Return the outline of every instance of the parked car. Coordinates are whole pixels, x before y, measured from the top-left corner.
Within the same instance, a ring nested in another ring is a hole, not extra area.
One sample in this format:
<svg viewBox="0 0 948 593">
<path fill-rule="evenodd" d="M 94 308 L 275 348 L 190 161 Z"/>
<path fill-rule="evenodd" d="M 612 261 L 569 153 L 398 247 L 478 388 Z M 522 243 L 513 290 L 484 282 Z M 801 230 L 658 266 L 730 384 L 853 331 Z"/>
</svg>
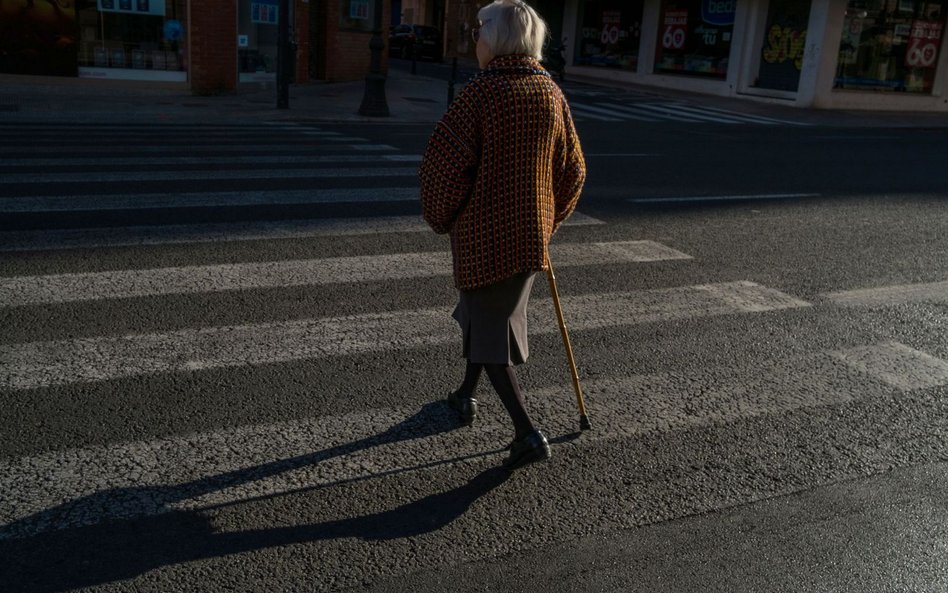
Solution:
<svg viewBox="0 0 948 593">
<path fill-rule="evenodd" d="M 413 49 L 417 52 L 417 58 L 427 58 L 440 62 L 442 58 L 442 38 L 440 30 L 430 26 L 402 24 L 391 28 L 389 39 L 389 55 L 394 57 L 411 58 Z"/>
</svg>

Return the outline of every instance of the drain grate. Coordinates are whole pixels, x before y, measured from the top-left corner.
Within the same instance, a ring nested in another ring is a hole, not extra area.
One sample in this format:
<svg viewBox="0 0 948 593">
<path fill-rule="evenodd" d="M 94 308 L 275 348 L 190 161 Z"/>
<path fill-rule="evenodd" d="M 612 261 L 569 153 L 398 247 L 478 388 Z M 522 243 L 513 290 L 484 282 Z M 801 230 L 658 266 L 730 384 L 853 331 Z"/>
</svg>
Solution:
<svg viewBox="0 0 948 593">
<path fill-rule="evenodd" d="M 10 104 L 0 103 L 0 112 L 19 112 L 19 105 L 15 104 Z"/>
</svg>

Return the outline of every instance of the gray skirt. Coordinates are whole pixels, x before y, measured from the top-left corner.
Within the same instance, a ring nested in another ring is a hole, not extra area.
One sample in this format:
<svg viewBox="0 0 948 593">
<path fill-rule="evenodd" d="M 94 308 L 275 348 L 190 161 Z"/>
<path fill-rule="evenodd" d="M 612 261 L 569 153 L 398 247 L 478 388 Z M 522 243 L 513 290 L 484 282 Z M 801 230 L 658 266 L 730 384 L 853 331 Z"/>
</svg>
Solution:
<svg viewBox="0 0 948 593">
<path fill-rule="evenodd" d="M 536 272 L 523 272 L 494 284 L 477 289 L 460 291 L 459 302 L 452 315 L 462 329 L 463 343 L 463 356 L 473 363 L 515 365 L 525 362 L 529 354 L 527 330 L 527 306 Z"/>
</svg>

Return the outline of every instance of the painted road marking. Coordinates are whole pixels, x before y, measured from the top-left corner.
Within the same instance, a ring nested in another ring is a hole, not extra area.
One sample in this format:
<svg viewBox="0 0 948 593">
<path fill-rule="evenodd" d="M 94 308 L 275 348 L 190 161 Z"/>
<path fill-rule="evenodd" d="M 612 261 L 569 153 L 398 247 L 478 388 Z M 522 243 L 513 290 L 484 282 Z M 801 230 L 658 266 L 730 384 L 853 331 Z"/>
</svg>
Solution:
<svg viewBox="0 0 948 593">
<path fill-rule="evenodd" d="M 391 162 L 421 162 L 422 155 L 382 155 L 349 154 L 345 155 L 289 155 L 277 156 L 267 155 L 216 157 L 150 157 L 146 156 L 136 157 L 113 157 L 108 159 L 108 166 L 123 165 L 162 166 L 177 165 L 277 164 L 334 163 L 355 163 L 384 161 Z M 39 158 L 10 158 L 0 163 L 0 168 L 11 171 L 19 167 L 54 166 L 73 166 L 86 165 L 102 167 L 104 163 L 101 158 L 63 158 L 59 159 Z"/>
<path fill-rule="evenodd" d="M 223 144 L 149 145 L 126 145 L 116 146 L 113 142 L 102 145 L 82 146 L 81 150 L 84 155 L 93 154 L 105 154 L 112 155 L 117 153 L 126 154 L 130 153 L 141 154 L 169 153 L 177 155 L 183 153 L 213 153 L 270 154 L 277 152 L 284 152 L 297 155 L 308 152 L 334 152 L 344 149 L 356 151 L 399 151 L 397 147 L 381 144 L 351 144 L 347 145 L 310 143 L 303 140 L 299 142 L 283 144 L 257 144 L 249 143 Z M 28 154 L 34 154 L 41 158 L 49 158 L 50 149 L 33 150 L 29 145 L 21 146 L 12 146 L 2 145 L 0 149 L 0 154 L 9 154 L 17 158 L 21 158 Z M 63 152 L 56 149 L 57 153 Z M 76 151 L 70 149 L 70 153 Z"/>
<path fill-rule="evenodd" d="M 646 198 L 636 198 L 626 200 L 631 203 L 655 204 L 664 203 L 684 203 L 714 201 L 737 201 L 760 200 L 792 199 L 814 197 L 820 197 L 822 194 L 814 193 L 783 193 L 779 194 L 759 194 L 737 195 L 718 195 L 696 196 L 668 197 Z"/>
<path fill-rule="evenodd" d="M 310 219 L 266 222 L 219 223 L 195 225 L 170 225 L 52 230 L 18 231 L 0 232 L 0 252 L 73 249 L 87 248 L 196 243 L 345 236 L 374 235 L 384 233 L 408 233 L 431 232 L 430 228 L 418 215 L 370 218 Z M 575 211 L 563 224 L 567 227 L 606 224 L 602 221 Z"/>
<path fill-rule="evenodd" d="M 948 281 L 941 282 L 910 284 L 861 289 L 826 293 L 820 296 L 840 305 L 881 306 L 924 302 L 943 303 L 948 302 Z"/>
<path fill-rule="evenodd" d="M 509 436 L 509 420 L 500 406 L 485 406 L 478 417 L 478 431 L 456 431 L 454 415 L 439 401 L 419 409 L 372 409 L 347 414 L 231 428 L 143 441 L 72 449 L 0 461 L 0 540 L 27 537 L 45 532 L 180 510 L 206 509 L 355 481 L 375 479 L 401 472 L 436 470 L 490 456 L 502 459 Z M 837 405 L 867 397 L 867 386 L 855 370 L 843 382 L 829 352 L 819 352 L 812 355 L 784 360 L 737 362 L 722 373 L 706 373 L 700 370 L 583 381 L 595 430 L 553 447 L 584 447 L 597 442 L 731 422 L 807 408 Z M 562 385 L 526 391 L 531 412 L 551 438 L 576 433 L 576 418 L 567 381 Z M 703 385 L 700 395 L 693 392 L 695 384 Z"/>
<path fill-rule="evenodd" d="M 901 390 L 906 391 L 948 385 L 948 362 L 897 342 L 887 342 L 879 344 L 831 352 L 832 356 L 844 362 L 851 367 Z"/>
<path fill-rule="evenodd" d="M 451 252 L 425 252 L 370 255 L 317 259 L 108 271 L 98 272 L 0 278 L 0 306 L 15 306 L 179 294 L 207 293 L 224 291 L 393 280 L 451 275 L 452 271 Z M 627 241 L 607 243 L 564 243 L 551 246 L 552 257 L 562 266 L 575 266 L 691 259 L 689 255 L 652 241 Z"/>
<path fill-rule="evenodd" d="M 457 341 L 457 329 L 448 307 L 432 308 L 255 324 L 180 330 L 157 333 L 0 345 L 0 388 L 29 389 L 47 386 L 100 381 L 141 375 L 276 363 L 439 345 Z M 806 307 L 811 304 L 750 281 L 638 291 L 570 296 L 562 299 L 564 308 L 570 312 L 570 327 L 576 331 L 730 314 L 743 314 Z M 534 334 L 558 334 L 551 299 L 538 299 L 531 303 L 530 326 Z"/>
<path fill-rule="evenodd" d="M 373 188 L 344 188 L 276 191 L 272 190 L 187 193 L 174 194 L 162 193 L 19 197 L 0 199 L 0 213 L 27 212 L 123 210 L 166 208 L 191 208 L 215 206 L 249 206 L 286 204 L 363 203 L 410 201 L 419 201 L 419 189 L 415 187 L 377 187 Z"/>
<path fill-rule="evenodd" d="M 170 181 L 195 180 L 227 180 L 309 178 L 393 177 L 400 176 L 417 177 L 418 167 L 379 167 L 377 168 L 332 168 L 310 169 L 269 169 L 243 170 L 163 171 L 112 172 L 106 171 L 74 173 L 56 173 L 38 174 L 32 173 L 4 174 L 0 179 L 0 184 L 28 183 L 33 184 L 77 182 Z"/>
</svg>

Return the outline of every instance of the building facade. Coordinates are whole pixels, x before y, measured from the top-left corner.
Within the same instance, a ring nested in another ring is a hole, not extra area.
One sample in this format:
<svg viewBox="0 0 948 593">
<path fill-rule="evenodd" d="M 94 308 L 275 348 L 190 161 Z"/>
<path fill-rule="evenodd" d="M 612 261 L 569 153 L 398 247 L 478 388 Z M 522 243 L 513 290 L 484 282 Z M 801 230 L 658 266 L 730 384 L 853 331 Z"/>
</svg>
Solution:
<svg viewBox="0 0 948 593">
<path fill-rule="evenodd" d="M 232 91 L 241 83 L 267 83 L 275 81 L 280 0 L 0 0 L 0 72 L 42 75 L 76 76 L 86 78 L 136 80 L 183 84 L 200 94 Z M 364 79 L 370 64 L 369 42 L 374 30 L 387 31 L 390 19 L 390 0 L 290 0 L 291 70 L 294 81 Z"/>
<path fill-rule="evenodd" d="M 565 0 L 560 34 L 567 38 L 569 72 L 585 76 L 815 108 L 929 111 L 948 111 L 948 98 L 944 97 L 948 67 L 943 55 L 947 0 Z"/>
</svg>

